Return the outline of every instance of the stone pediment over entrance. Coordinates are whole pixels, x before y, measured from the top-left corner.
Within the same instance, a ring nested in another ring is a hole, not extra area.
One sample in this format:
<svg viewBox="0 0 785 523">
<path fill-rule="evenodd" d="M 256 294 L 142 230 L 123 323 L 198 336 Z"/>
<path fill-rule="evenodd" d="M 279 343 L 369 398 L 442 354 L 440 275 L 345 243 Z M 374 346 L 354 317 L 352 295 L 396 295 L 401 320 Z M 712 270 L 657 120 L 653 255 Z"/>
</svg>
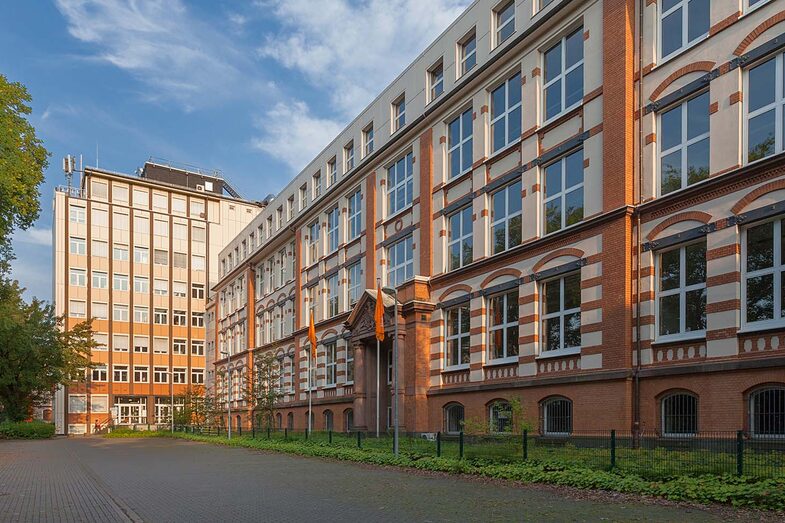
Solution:
<svg viewBox="0 0 785 523">
<path fill-rule="evenodd" d="M 366 289 L 362 294 L 357 302 L 354 306 L 352 311 L 344 324 L 351 333 L 351 339 L 355 341 L 375 337 L 375 321 L 374 317 L 376 304 L 376 289 Z M 395 299 L 387 294 L 382 293 L 384 312 L 385 338 L 390 337 L 394 328 L 394 309 Z"/>
</svg>

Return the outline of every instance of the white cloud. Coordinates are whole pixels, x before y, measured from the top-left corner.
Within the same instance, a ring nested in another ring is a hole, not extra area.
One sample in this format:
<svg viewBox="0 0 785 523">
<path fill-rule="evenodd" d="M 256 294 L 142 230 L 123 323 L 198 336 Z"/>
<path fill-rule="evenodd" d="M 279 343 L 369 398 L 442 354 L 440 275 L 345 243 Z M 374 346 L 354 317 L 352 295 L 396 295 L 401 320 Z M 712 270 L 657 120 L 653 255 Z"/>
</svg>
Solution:
<svg viewBox="0 0 785 523">
<path fill-rule="evenodd" d="M 317 9 L 311 0 L 269 0 L 258 4 L 277 19 L 283 28 L 278 35 L 269 35 L 259 49 L 259 55 L 273 59 L 288 68 L 300 71 L 314 84 L 328 93 L 334 109 L 339 111 L 347 118 L 354 117 L 451 23 L 463 12 L 471 0 L 366 0 L 359 2 L 348 0 L 321 0 Z"/>
<path fill-rule="evenodd" d="M 284 161 L 288 165 L 297 173 L 336 136 L 342 130 L 342 124 L 332 120 L 315 117 L 311 114 L 305 103 L 299 100 L 291 102 L 279 102 L 266 112 L 264 116 L 258 119 L 256 123 L 262 134 L 251 142 L 254 147 Z"/>
<path fill-rule="evenodd" d="M 246 55 L 238 51 L 227 38 L 208 23 L 200 21 L 191 15 L 180 0 L 147 0 L 143 1 L 101 0 L 56 0 L 57 7 L 67 20 L 69 33 L 75 38 L 89 45 L 95 53 L 92 58 L 109 63 L 130 73 L 147 87 L 143 97 L 151 101 L 173 100 L 179 103 L 187 110 L 234 95 L 239 90 L 248 88 L 254 82 L 243 72 Z"/>
<path fill-rule="evenodd" d="M 52 245 L 52 232 L 50 228 L 42 228 L 32 227 L 26 230 L 19 230 L 15 232 L 14 237 L 15 240 L 21 242 L 35 245 L 50 246 Z"/>
</svg>

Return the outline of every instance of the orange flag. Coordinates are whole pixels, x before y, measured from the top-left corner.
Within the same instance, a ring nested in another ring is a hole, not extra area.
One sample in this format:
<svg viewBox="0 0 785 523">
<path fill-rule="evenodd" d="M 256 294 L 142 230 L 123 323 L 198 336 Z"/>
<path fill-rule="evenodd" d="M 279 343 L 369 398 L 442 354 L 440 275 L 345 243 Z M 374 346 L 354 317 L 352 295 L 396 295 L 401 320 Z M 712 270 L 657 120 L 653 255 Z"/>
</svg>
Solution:
<svg viewBox="0 0 785 523">
<path fill-rule="evenodd" d="M 378 341 L 383 341 L 385 336 L 384 323 L 384 311 L 383 298 L 381 288 L 379 284 L 377 284 L 377 291 L 375 311 L 374 317 L 375 321 L 375 325 L 376 337 Z"/>
<path fill-rule="evenodd" d="M 311 354 L 313 359 L 317 358 L 316 357 L 316 350 L 317 342 L 314 322 L 313 310 L 310 311 L 310 318 L 308 334 L 308 339 L 311 346 Z"/>
</svg>

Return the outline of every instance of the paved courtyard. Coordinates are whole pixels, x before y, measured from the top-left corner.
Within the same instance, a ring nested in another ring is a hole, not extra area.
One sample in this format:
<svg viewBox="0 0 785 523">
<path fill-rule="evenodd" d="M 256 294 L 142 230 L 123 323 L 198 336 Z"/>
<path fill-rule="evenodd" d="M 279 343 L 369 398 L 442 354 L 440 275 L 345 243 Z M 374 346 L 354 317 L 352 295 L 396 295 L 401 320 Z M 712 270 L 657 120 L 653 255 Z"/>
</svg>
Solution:
<svg viewBox="0 0 785 523">
<path fill-rule="evenodd" d="M 232 448 L 183 441 L 153 438 L 132 440 L 87 438 L 0 442 L 0 521 L 339 521 L 343 523 L 363 521 L 720 521 L 719 516 L 698 510 L 669 506 L 573 499 L 556 495 L 552 489 L 506 486 L 497 483 L 451 477 L 414 475 L 400 471 Z"/>
</svg>

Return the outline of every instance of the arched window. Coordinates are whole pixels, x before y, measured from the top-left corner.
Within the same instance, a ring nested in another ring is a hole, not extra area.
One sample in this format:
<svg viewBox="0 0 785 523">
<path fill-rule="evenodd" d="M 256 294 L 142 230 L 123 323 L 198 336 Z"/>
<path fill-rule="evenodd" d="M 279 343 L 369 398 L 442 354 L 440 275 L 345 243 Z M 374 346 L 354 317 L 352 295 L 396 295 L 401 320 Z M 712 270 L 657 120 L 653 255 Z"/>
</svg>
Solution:
<svg viewBox="0 0 785 523">
<path fill-rule="evenodd" d="M 564 398 L 552 398 L 544 402 L 542 414 L 543 418 L 543 433 L 546 435 L 569 435 L 572 431 L 572 404 L 571 400 Z"/>
<path fill-rule="evenodd" d="M 454 403 L 444 407 L 444 431 L 447 433 L 458 433 L 463 430 L 464 412 L 464 408 L 462 404 Z"/>
<path fill-rule="evenodd" d="M 760 389 L 750 395 L 750 428 L 753 435 L 761 437 L 785 437 L 785 386 L 777 386 Z"/>
<path fill-rule="evenodd" d="M 279 431 L 280 430 L 283 428 L 282 423 L 282 415 L 281 413 L 277 413 L 276 416 L 276 427 Z"/>
<path fill-rule="evenodd" d="M 661 425 L 663 434 L 667 436 L 680 435 L 693 435 L 697 433 L 698 423 L 698 418 L 697 397 L 688 393 L 681 392 L 671 394 L 663 398 L 661 402 Z"/>
<path fill-rule="evenodd" d="M 324 417 L 324 429 L 327 431 L 332 431 L 333 429 L 333 412 L 330 410 L 326 410 L 323 415 Z"/>
<path fill-rule="evenodd" d="M 293 430 L 294 426 L 294 416 L 292 412 L 287 413 L 287 429 L 289 430 Z"/>
<path fill-rule="evenodd" d="M 490 406 L 489 419 L 489 429 L 491 433 L 510 433 L 512 430 L 512 410 L 509 401 L 494 401 Z"/>
<path fill-rule="evenodd" d="M 346 409 L 344 412 L 344 428 L 346 432 L 352 431 L 354 428 L 353 413 L 353 409 Z"/>
</svg>

